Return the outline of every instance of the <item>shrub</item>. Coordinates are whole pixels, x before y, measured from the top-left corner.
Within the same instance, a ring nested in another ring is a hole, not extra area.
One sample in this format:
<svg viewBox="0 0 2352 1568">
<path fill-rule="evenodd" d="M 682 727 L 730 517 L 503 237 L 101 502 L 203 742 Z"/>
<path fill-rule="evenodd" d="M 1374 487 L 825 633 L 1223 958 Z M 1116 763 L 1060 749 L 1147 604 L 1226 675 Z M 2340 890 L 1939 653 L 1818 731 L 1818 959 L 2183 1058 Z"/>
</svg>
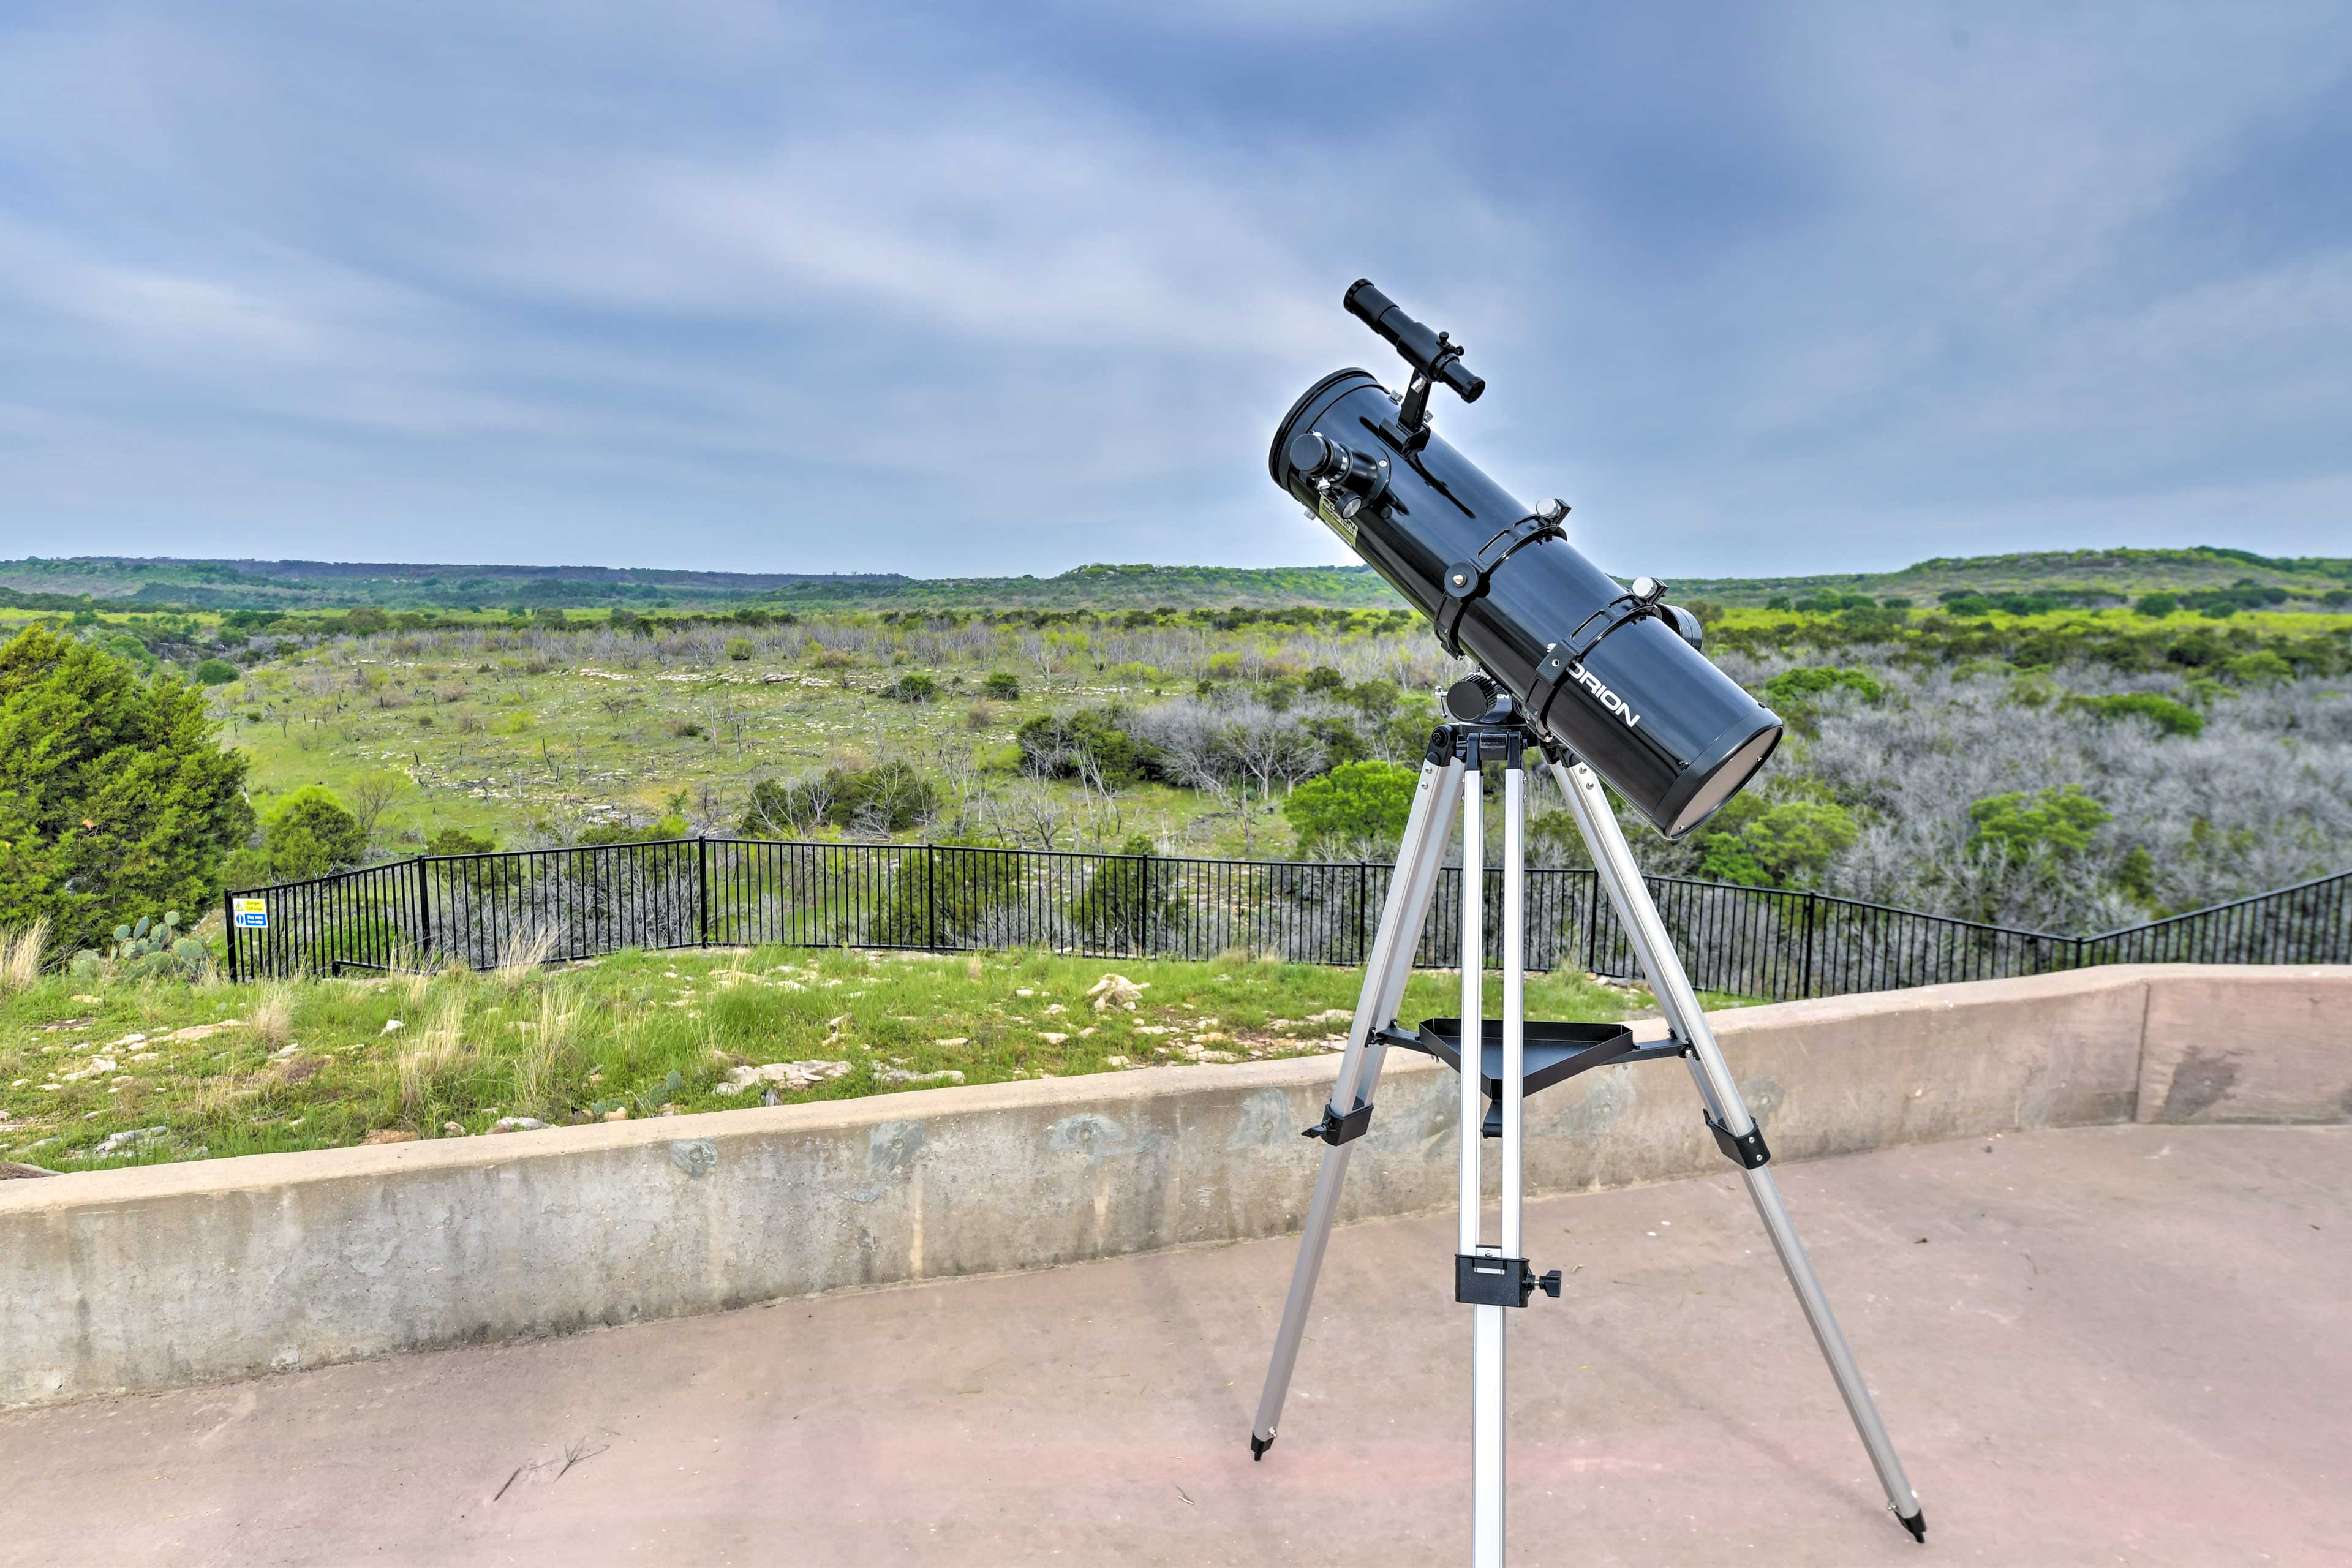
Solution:
<svg viewBox="0 0 2352 1568">
<path fill-rule="evenodd" d="M 688 826 L 681 815 L 672 812 L 642 827 L 627 824 L 606 824 L 586 830 L 580 835 L 577 842 L 585 847 L 653 842 L 686 838 L 688 835 Z"/>
<path fill-rule="evenodd" d="M 229 661 L 217 658 L 207 658 L 197 664 L 193 672 L 194 678 L 198 684 L 208 687 L 233 683 L 241 678 L 241 672 Z"/>
<path fill-rule="evenodd" d="M 1782 672 L 1765 682 L 1762 694 L 1769 703 L 1794 708 L 1806 706 L 1811 699 L 1839 689 L 1851 689 L 1864 702 L 1877 702 L 1884 694 L 1881 683 L 1865 669 L 1859 668 L 1801 667 Z"/>
<path fill-rule="evenodd" d="M 1301 858 L 1322 853 L 1360 856 L 1374 848 L 1392 850 L 1402 835 L 1417 788 L 1417 772 L 1391 763 L 1366 760 L 1346 763 L 1318 778 L 1302 783 L 1284 798 L 1282 811 L 1296 835 Z"/>
<path fill-rule="evenodd" d="M 2231 677 L 2243 684 L 2271 684 L 2292 679 L 2294 673 L 2293 667 L 2278 654 L 2268 649 L 2257 649 L 2231 658 L 2225 667 Z"/>
<path fill-rule="evenodd" d="M 493 852 L 496 847 L 494 839 L 487 835 L 476 835 L 456 827 L 444 827 L 434 832 L 426 840 L 425 853 L 436 856 L 477 855 Z"/>
<path fill-rule="evenodd" d="M 0 647 L 0 928 L 23 929 L 46 916 L 57 943 L 65 950 L 95 945 L 126 915 L 166 906 L 203 909 L 218 900 L 223 858 L 249 835 L 254 816 L 242 794 L 247 762 L 243 753 L 220 747 L 196 691 L 175 682 L 143 682 L 128 664 L 63 635 L 37 626 Z"/>
<path fill-rule="evenodd" d="M 1089 763 L 1108 788 L 1125 787 L 1142 779 L 1160 777 L 1160 757 L 1157 748 L 1134 737 L 1127 729 L 1129 715 L 1122 710 L 1082 710 L 1067 716 L 1041 715 L 1024 723 L 1015 735 L 1025 769 L 1039 777 L 1081 777 Z"/>
<path fill-rule="evenodd" d="M 2198 736 L 2204 727 L 2204 715 L 2183 704 L 2152 692 L 2110 695 L 2092 701 L 2091 709 L 2101 721 L 2137 716 L 2151 721 L 2164 736 L 2179 735 Z"/>
<path fill-rule="evenodd" d="M 748 661 L 753 658 L 754 646 L 749 638 L 734 637 L 727 640 L 725 647 L 726 657 L 732 661 Z"/>
<path fill-rule="evenodd" d="M 1968 808 L 1969 818 L 1976 826 L 1969 843 L 1971 848 L 1992 847 L 2008 858 L 2021 861 L 2042 850 L 2063 858 L 2078 854 L 2088 847 L 2092 832 L 2113 818 L 2105 805 L 2083 793 L 2077 784 L 2032 792 L 2011 792 L 1978 800 Z"/>
<path fill-rule="evenodd" d="M 1152 841 L 1142 836 L 1132 837 L 1121 845 L 1115 858 L 1099 861 L 1083 893 L 1070 904 L 1070 918 L 1084 932 L 1108 944 L 1134 940 L 1139 947 L 1151 928 L 1167 929 L 1181 917 L 1181 901 L 1172 892 L 1172 877 L 1154 871 Z"/>
<path fill-rule="evenodd" d="M 2179 607 L 2179 601 L 2173 594 L 2161 592 L 2152 592 L 2140 596 L 2133 605 L 2134 612 L 2144 616 L 2160 617 L 2171 615 Z"/>
<path fill-rule="evenodd" d="M 909 670 L 883 689 L 880 695 L 888 700 L 911 704 L 928 703 L 936 696 L 939 689 L 937 681 L 931 676 Z"/>
<path fill-rule="evenodd" d="M 983 934 L 988 917 L 1020 888 L 1021 858 L 1018 852 L 982 842 L 950 839 L 931 847 L 924 857 L 905 860 L 866 935 L 869 941 L 920 946 L 952 945 L 960 939 Z"/>
<path fill-rule="evenodd" d="M 1316 666 L 1307 671 L 1299 683 L 1301 689 L 1309 694 L 1338 694 L 1347 684 L 1339 670 L 1330 666 Z"/>
<path fill-rule="evenodd" d="M 1006 701 L 1017 700 L 1023 692 L 1019 679 L 1013 673 L 998 671 L 990 673 L 982 683 L 982 694 L 989 699 Z"/>
<path fill-rule="evenodd" d="M 365 851 L 365 834 L 357 818 L 330 792 L 320 786 L 308 786 L 294 792 L 272 816 L 264 836 L 270 876 L 283 881 L 306 879 L 358 864 Z"/>
<path fill-rule="evenodd" d="M 894 759 L 866 769 L 834 769 L 824 778 L 833 794 L 825 811 L 826 819 L 839 825 L 871 831 L 905 832 L 930 817 L 938 809 L 938 791 L 905 761 Z"/>
</svg>

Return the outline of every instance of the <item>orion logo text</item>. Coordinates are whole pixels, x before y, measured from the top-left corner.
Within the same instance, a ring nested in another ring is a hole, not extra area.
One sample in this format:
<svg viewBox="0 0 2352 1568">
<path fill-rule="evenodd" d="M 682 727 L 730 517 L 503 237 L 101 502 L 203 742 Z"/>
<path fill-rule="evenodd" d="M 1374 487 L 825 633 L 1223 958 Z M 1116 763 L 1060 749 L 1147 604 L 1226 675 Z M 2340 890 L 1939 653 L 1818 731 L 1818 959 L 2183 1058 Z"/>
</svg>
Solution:
<svg viewBox="0 0 2352 1568">
<path fill-rule="evenodd" d="M 1589 690 L 1602 707 L 1621 718 L 1629 729 L 1639 726 L 1640 718 L 1622 699 L 1579 663 L 1571 663 L 1567 669 L 1568 677 Z"/>
</svg>

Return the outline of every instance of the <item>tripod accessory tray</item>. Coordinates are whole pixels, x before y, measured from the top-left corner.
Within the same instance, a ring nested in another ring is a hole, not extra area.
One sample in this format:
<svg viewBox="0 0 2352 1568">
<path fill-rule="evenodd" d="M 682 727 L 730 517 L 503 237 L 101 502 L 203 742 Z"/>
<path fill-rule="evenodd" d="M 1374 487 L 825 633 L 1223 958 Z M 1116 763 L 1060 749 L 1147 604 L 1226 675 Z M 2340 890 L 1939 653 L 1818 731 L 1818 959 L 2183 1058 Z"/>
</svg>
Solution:
<svg viewBox="0 0 2352 1568">
<path fill-rule="evenodd" d="M 1638 1049 L 1629 1028 L 1622 1025 L 1528 1021 L 1524 1024 L 1523 1093 L 1532 1095 L 1589 1069 L 1627 1058 L 1642 1059 L 1652 1052 Z M 1448 1017 L 1424 1020 L 1416 1035 L 1390 1032 L 1386 1037 L 1390 1043 L 1423 1052 L 1461 1071 L 1461 1020 Z M 1502 1020 L 1485 1019 L 1480 1078 L 1489 1103 L 1482 1131 L 1486 1138 L 1501 1137 Z"/>
</svg>

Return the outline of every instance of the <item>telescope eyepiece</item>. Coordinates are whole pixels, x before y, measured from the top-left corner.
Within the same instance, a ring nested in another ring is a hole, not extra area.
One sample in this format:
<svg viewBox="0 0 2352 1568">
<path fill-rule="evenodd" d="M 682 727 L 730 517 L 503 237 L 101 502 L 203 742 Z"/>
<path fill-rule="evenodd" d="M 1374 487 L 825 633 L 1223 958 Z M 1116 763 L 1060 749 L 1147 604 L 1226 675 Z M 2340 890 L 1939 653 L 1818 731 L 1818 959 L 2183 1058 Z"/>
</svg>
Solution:
<svg viewBox="0 0 2352 1568">
<path fill-rule="evenodd" d="M 1324 492 L 1340 492 L 1334 501 L 1343 515 L 1352 517 L 1363 503 L 1380 495 L 1387 482 L 1387 459 L 1358 452 L 1315 431 L 1302 431 L 1289 441 L 1284 456 L 1297 475 Z"/>
</svg>

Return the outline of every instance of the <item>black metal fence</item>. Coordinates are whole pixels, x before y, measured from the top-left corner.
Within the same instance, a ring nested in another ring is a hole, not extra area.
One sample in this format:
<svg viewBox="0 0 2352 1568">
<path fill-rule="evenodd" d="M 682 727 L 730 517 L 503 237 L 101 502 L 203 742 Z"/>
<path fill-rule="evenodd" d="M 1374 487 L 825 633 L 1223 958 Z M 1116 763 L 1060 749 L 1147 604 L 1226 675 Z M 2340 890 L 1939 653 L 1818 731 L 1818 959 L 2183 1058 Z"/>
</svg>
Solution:
<svg viewBox="0 0 2352 1568">
<path fill-rule="evenodd" d="M 701 839 L 416 858 L 228 895 L 230 973 L 243 979 L 325 972 L 593 956 L 620 949 L 769 944 L 962 951 L 1037 946 L 1093 956 L 1205 959 L 1230 952 L 1351 966 L 1364 962 L 1392 872 L 1384 865 L 1209 860 L 993 848 Z M 1783 1000 L 2137 962 L 2309 963 L 2352 961 L 2352 871 L 2231 903 L 2102 935 L 2073 936 L 1999 927 L 1812 893 L 1655 877 L 1647 883 L 1697 987 Z M 1636 969 L 1629 942 L 1590 868 L 1529 868 L 1526 890 L 1529 965 L 1632 978 Z M 1443 871 L 1415 958 L 1425 968 L 1458 963 L 1462 875 Z M 1489 908 L 1500 904 L 1500 871 L 1486 872 Z M 1498 961 L 1499 921 L 1487 921 L 1489 961 Z"/>
</svg>

